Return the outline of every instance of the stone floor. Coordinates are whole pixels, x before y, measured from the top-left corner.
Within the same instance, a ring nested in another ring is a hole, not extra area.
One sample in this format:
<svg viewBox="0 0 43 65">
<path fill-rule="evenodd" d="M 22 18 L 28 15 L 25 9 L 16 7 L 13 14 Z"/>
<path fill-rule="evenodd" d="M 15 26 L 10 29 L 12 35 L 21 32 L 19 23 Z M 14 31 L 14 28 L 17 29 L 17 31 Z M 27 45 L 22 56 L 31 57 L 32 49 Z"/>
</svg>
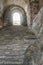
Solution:
<svg viewBox="0 0 43 65">
<path fill-rule="evenodd" d="M 20 27 L 16 27 L 16 26 L 14 26 L 12 27 L 11 25 L 10 27 L 7 27 L 0 30 L 0 65 L 11 65 L 12 64 L 12 65 L 25 65 L 26 64 L 26 65 L 29 65 L 29 62 L 30 60 L 28 58 L 30 58 L 31 57 L 31 53 L 30 56 L 28 56 L 30 52 L 33 53 L 30 51 L 31 49 L 29 50 L 29 48 L 31 48 L 31 45 L 34 45 L 35 42 L 37 41 L 37 39 L 35 35 L 27 27 L 22 27 L 21 25 Z M 38 47 L 38 49 L 40 48 L 36 45 L 36 48 L 32 48 L 32 51 L 34 49 L 35 52 L 37 50 L 37 47 Z M 36 65 L 34 63 L 33 64 L 30 64 L 30 65 Z M 37 53 L 39 50 L 36 52 Z M 36 50 L 35 49 L 36 49 Z M 29 52 L 30 51 L 30 52 Z M 34 55 L 34 54 L 33 54 Z M 37 55 L 37 54 L 36 55 Z M 39 55 L 40 56 L 40 55 Z M 36 59 L 37 60 L 37 59 Z M 33 61 L 34 62 L 34 61 Z M 40 65 L 41 65 L 41 64 Z"/>
</svg>

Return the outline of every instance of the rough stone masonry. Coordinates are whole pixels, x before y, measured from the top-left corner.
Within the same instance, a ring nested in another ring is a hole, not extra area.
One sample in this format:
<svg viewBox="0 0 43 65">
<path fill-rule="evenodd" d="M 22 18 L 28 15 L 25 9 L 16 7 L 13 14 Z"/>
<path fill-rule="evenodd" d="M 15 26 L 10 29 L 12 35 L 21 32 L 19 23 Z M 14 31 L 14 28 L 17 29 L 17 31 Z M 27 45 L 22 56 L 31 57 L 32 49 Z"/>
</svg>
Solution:
<svg viewBox="0 0 43 65">
<path fill-rule="evenodd" d="M 27 27 L 21 27 L 23 26 L 19 27 L 11 26 L 9 27 L 7 27 L 1 30 L 0 31 L 0 65 L 3 65 L 1 64 L 5 65 L 9 64 L 8 65 L 10 64 L 11 65 L 11 64 L 16 65 L 22 65 L 20 64 L 24 65 L 22 64 L 24 63 L 27 61 L 24 62 L 26 49 L 27 49 L 30 44 L 35 42 L 36 38 L 34 34 L 30 32 L 32 31 L 29 30 L 29 32 Z M 28 62 L 29 62 L 29 61 L 28 60 Z"/>
<path fill-rule="evenodd" d="M 10 64 L 17 65 L 22 65 L 20 64 L 25 65 L 43 65 L 43 6 L 36 17 L 35 16 L 34 22 L 32 26 L 32 31 L 36 34 L 34 35 L 27 27 L 23 28 L 25 27 L 14 27 L 16 26 L 12 27 L 14 26 L 10 27 L 6 27 L 0 30 L 0 65 L 12 65 Z M 41 35 L 40 33 L 41 30 Z M 37 24 L 38 22 L 38 26 Z M 37 23 L 36 24 L 36 22 L 37 22 Z M 40 26 L 40 24 L 41 24 L 41 25 Z M 40 34 L 40 35 L 39 36 L 39 34 Z M 35 35 L 36 35 L 36 36 L 35 37 Z M 38 37 L 38 38 L 37 39 L 37 37 Z"/>
<path fill-rule="evenodd" d="M 42 7 L 37 15 L 34 20 L 34 22 L 32 26 L 33 26 L 32 29 L 37 37 L 37 39 L 34 43 L 29 45 L 25 53 L 25 57 L 24 62 L 25 65 L 43 65 L 43 7 Z"/>
</svg>

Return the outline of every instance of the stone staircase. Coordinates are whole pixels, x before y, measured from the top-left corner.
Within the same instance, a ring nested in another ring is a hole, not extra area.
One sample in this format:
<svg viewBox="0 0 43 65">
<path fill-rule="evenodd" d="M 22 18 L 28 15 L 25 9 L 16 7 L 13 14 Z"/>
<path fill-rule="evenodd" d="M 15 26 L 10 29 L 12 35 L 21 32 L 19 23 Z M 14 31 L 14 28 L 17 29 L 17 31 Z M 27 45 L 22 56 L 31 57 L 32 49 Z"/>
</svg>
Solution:
<svg viewBox="0 0 43 65">
<path fill-rule="evenodd" d="M 0 31 L 0 65 L 8 65 L 6 64 L 11 65 L 11 64 L 15 65 L 19 65 L 23 64 L 26 50 L 27 48 L 30 44 L 35 42 L 36 38 L 34 34 L 30 32 L 30 29 L 29 32 L 27 27 L 13 27 L 9 26 L 11 27 L 7 27 L 1 30 Z"/>
</svg>

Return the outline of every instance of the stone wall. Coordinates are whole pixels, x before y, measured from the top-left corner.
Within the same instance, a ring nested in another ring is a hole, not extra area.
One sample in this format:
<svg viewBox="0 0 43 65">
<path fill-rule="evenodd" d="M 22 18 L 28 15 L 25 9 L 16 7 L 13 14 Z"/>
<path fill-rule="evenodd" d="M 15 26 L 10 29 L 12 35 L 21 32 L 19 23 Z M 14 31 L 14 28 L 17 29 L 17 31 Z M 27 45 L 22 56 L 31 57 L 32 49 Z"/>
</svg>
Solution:
<svg viewBox="0 0 43 65">
<path fill-rule="evenodd" d="M 25 1 L 26 0 L 6 0 L 5 6 L 12 5 L 12 4 L 21 6 L 21 7 L 25 9 L 25 11 L 27 11 L 27 7 L 29 3 L 29 0 Z"/>
<path fill-rule="evenodd" d="M 3 8 L 4 0 L 0 0 L 0 17 L 1 17 L 3 12 Z"/>
<path fill-rule="evenodd" d="M 3 7 L 4 3 L 4 0 L 0 0 L 0 29 L 3 28 L 3 24 L 2 17 L 3 11 L 4 5 Z"/>
<path fill-rule="evenodd" d="M 41 37 L 40 36 L 43 31 L 43 7 L 42 7 L 33 21 L 32 30 L 35 34 L 37 37 Z"/>
<path fill-rule="evenodd" d="M 22 7 L 25 11 L 26 13 L 28 26 L 33 23 L 33 19 L 34 19 L 39 10 L 39 7 L 40 9 L 43 5 L 43 0 L 0 0 L 0 18 L 2 16 L 3 12 L 3 10 L 6 6 L 14 4 L 14 5 L 18 5 Z M 30 15 L 30 13 L 31 13 L 31 14 Z"/>
<path fill-rule="evenodd" d="M 8 6 L 13 4 L 14 5 L 18 5 L 24 9 L 26 13 L 28 24 L 30 23 L 30 11 L 29 4 L 29 0 L 0 0 L 0 20 L 2 16 L 3 18 L 2 14 L 3 16 L 4 8 L 6 8 Z M 28 8 L 29 8 L 29 9 L 28 10 Z M 29 13 L 28 14 L 28 12 L 29 12 Z"/>
<path fill-rule="evenodd" d="M 43 0 L 39 0 L 39 3 L 40 9 L 43 5 Z"/>
<path fill-rule="evenodd" d="M 12 5 L 12 4 L 21 6 L 25 11 L 26 12 L 27 20 L 28 25 L 30 25 L 30 9 L 29 4 L 29 0 L 6 0 L 5 6 Z"/>
<path fill-rule="evenodd" d="M 39 10 L 39 0 L 30 0 L 30 6 L 31 18 L 31 25 L 32 23 L 32 22 Z"/>
</svg>

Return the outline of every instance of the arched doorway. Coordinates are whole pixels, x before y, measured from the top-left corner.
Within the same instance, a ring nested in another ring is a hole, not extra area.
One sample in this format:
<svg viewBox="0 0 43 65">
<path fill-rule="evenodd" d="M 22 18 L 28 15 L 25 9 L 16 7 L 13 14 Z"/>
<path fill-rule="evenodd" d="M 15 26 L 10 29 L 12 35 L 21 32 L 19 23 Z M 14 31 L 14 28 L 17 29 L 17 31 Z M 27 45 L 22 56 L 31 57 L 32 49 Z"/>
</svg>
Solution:
<svg viewBox="0 0 43 65">
<path fill-rule="evenodd" d="M 20 23 L 21 19 L 19 18 L 21 18 L 19 13 L 17 12 L 16 12 L 12 14 L 13 21 L 13 25 L 21 25 L 21 21 Z"/>
<path fill-rule="evenodd" d="M 17 5 L 11 5 L 7 7 L 6 8 L 4 11 L 3 18 L 5 23 L 7 23 L 7 25 L 25 25 L 23 26 L 27 25 L 27 19 L 25 10 L 21 7 Z"/>
</svg>

